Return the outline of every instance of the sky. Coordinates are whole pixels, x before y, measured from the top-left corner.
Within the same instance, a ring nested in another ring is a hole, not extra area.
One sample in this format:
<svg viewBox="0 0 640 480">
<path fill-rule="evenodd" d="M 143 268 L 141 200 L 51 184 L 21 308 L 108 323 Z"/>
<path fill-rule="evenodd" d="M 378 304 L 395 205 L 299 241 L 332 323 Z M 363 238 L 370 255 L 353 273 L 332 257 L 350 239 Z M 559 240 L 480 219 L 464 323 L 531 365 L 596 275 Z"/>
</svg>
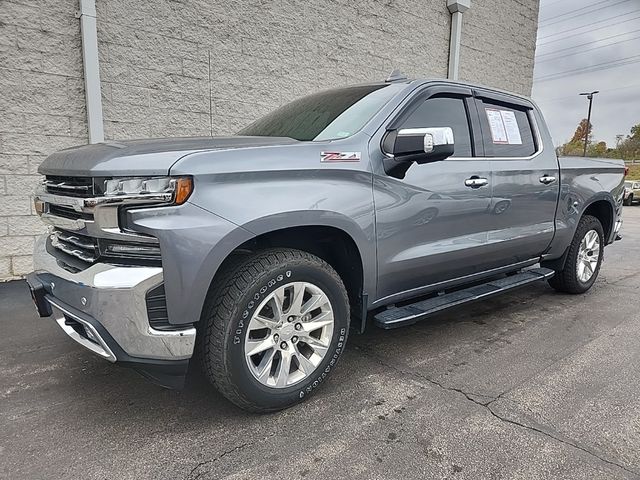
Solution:
<svg viewBox="0 0 640 480">
<path fill-rule="evenodd" d="M 640 0 L 540 0 L 539 24 L 532 96 L 544 113 L 556 146 L 564 143 L 571 139 L 580 120 L 587 117 L 588 100 L 578 93 L 600 90 L 594 97 L 591 120 L 594 140 L 604 140 L 609 147 L 615 147 L 617 134 L 629 135 L 631 126 L 640 123 Z"/>
</svg>

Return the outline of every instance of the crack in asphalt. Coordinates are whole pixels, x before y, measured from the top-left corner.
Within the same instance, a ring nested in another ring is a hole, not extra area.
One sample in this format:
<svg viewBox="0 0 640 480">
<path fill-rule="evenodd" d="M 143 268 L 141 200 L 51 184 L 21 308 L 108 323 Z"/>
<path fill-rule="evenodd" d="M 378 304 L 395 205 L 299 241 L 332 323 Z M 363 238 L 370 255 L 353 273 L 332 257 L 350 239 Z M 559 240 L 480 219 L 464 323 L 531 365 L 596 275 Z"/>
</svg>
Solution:
<svg viewBox="0 0 640 480">
<path fill-rule="evenodd" d="M 404 369 L 398 366 L 385 361 L 366 347 L 360 345 L 356 345 L 357 350 L 361 351 L 363 355 L 370 357 L 382 366 L 392 369 L 398 373 L 425 381 L 446 391 L 452 391 L 462 394 L 466 399 L 475 404 L 485 408 L 492 416 L 502 422 L 511 424 L 540 434 L 584 452 L 602 462 L 622 470 L 632 475 L 636 478 L 640 478 L 640 473 L 636 472 L 621 464 L 607 457 L 605 454 L 581 445 L 574 440 L 544 425 L 534 422 L 536 426 L 529 425 L 510 418 L 503 417 L 490 406 L 512 390 L 510 389 L 505 391 L 492 398 L 486 395 L 478 394 L 471 392 L 467 392 L 459 388 L 447 386 L 424 375 L 416 371 Z M 480 397 L 491 398 L 489 402 L 483 402 L 473 397 Z"/>
<path fill-rule="evenodd" d="M 185 478 L 185 480 L 195 480 L 206 474 L 210 473 L 210 469 L 203 469 L 203 471 L 198 471 L 201 467 L 208 466 L 227 456 L 245 448 L 252 446 L 259 442 L 262 442 L 276 435 L 276 433 L 272 433 L 254 442 L 245 442 L 230 449 L 222 452 L 214 458 L 200 462 L 192 468 Z"/>
</svg>

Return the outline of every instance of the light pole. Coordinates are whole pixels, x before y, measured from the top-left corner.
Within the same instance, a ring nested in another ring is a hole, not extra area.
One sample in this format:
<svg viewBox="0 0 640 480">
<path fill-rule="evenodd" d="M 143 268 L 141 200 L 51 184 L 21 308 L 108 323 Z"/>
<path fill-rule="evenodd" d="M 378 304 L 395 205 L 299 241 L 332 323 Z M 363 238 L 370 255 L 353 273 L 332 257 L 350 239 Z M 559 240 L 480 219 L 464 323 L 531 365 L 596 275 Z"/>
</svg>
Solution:
<svg viewBox="0 0 640 480">
<path fill-rule="evenodd" d="M 590 129 L 590 121 L 592 106 L 593 96 L 600 91 L 593 91 L 589 93 L 580 93 L 581 96 L 586 96 L 589 101 L 588 115 L 584 143 L 583 157 L 586 157 L 587 146 Z"/>
</svg>

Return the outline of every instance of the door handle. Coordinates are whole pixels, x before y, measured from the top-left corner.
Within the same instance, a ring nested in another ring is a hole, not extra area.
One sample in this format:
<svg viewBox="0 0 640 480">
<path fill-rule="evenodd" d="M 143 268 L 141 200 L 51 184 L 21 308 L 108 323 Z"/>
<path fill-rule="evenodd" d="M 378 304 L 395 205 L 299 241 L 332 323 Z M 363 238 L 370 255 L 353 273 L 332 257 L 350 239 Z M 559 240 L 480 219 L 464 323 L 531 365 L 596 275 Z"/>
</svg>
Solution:
<svg viewBox="0 0 640 480">
<path fill-rule="evenodd" d="M 465 185 L 468 187 L 473 188 L 477 188 L 488 185 L 488 181 L 486 178 L 482 178 L 477 176 L 473 176 L 465 180 Z"/>
<path fill-rule="evenodd" d="M 550 184 L 556 181 L 556 177 L 548 175 L 547 176 L 546 174 L 539 178 L 539 180 L 540 182 L 546 185 Z"/>
</svg>

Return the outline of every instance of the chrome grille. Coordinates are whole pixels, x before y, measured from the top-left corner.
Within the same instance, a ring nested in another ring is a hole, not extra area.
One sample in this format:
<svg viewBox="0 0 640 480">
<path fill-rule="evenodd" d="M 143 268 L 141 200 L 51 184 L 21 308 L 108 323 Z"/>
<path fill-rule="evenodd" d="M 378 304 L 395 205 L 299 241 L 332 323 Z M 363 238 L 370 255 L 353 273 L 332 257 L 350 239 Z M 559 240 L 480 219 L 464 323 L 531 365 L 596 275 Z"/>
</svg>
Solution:
<svg viewBox="0 0 640 480">
<path fill-rule="evenodd" d="M 93 179 L 90 177 L 77 177 L 55 176 L 46 176 L 44 183 L 45 188 L 47 192 L 53 194 L 80 197 L 89 197 L 94 194 Z"/>
<path fill-rule="evenodd" d="M 96 261 L 99 255 L 97 240 L 93 238 L 78 234 L 59 230 L 55 230 L 51 237 L 51 243 L 53 247 L 65 253 L 88 263 L 92 263 Z"/>
</svg>

